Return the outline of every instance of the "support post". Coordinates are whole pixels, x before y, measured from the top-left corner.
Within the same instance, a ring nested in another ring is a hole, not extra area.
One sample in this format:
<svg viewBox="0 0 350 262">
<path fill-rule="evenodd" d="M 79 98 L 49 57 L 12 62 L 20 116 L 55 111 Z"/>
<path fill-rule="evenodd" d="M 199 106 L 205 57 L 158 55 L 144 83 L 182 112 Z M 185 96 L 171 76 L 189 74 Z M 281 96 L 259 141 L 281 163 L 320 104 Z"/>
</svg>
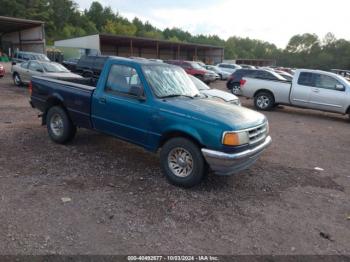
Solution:
<svg viewBox="0 0 350 262">
<path fill-rule="evenodd" d="M 131 38 L 130 43 L 130 56 L 133 56 L 133 42 Z"/>
<path fill-rule="evenodd" d="M 157 59 L 160 59 L 159 45 L 159 43 L 157 40 L 156 45 L 156 55 Z"/>
</svg>

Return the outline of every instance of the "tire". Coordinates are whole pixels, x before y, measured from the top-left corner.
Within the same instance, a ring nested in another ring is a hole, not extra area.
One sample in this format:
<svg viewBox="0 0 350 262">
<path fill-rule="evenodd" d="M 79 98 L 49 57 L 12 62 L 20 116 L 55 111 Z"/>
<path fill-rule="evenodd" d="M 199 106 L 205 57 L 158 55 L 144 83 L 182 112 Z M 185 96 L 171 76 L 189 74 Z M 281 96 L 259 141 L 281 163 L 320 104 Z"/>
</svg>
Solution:
<svg viewBox="0 0 350 262">
<path fill-rule="evenodd" d="M 269 92 L 263 91 L 255 95 L 254 100 L 254 104 L 256 109 L 264 111 L 268 111 L 272 109 L 273 108 L 275 104 L 275 100 L 273 95 Z"/>
<path fill-rule="evenodd" d="M 88 71 L 85 72 L 81 75 L 85 78 L 92 78 L 93 77 L 93 73 Z"/>
<path fill-rule="evenodd" d="M 220 79 L 221 81 L 224 80 L 222 74 L 219 74 Z"/>
<path fill-rule="evenodd" d="M 67 113 L 62 107 L 58 106 L 52 106 L 48 111 L 46 117 L 46 123 L 49 136 L 54 143 L 64 144 L 72 140 L 74 137 L 76 133 L 76 128 L 70 119 Z"/>
<path fill-rule="evenodd" d="M 14 73 L 13 76 L 13 80 L 15 85 L 18 86 L 22 86 L 23 83 L 22 82 L 19 74 L 18 73 Z"/>
<path fill-rule="evenodd" d="M 232 94 L 238 96 L 236 95 L 240 95 L 240 91 L 241 93 L 240 88 L 240 87 L 236 85 L 233 85 L 231 90 Z"/>
<path fill-rule="evenodd" d="M 161 150 L 160 155 L 161 165 L 162 171 L 168 180 L 171 184 L 187 188 L 193 187 L 201 182 L 205 176 L 206 170 L 206 164 L 199 147 L 190 140 L 185 138 L 177 137 L 169 140 L 164 144 Z"/>
</svg>

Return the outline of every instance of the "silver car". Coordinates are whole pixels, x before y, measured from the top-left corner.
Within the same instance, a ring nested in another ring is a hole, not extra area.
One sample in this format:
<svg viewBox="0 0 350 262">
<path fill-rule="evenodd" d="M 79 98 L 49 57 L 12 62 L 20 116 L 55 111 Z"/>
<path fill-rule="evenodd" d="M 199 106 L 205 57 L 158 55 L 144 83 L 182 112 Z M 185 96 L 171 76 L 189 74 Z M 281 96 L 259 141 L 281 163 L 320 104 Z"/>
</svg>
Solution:
<svg viewBox="0 0 350 262">
<path fill-rule="evenodd" d="M 32 60 L 18 64 L 13 65 L 11 69 L 12 76 L 14 81 L 14 84 L 18 86 L 29 83 L 33 75 L 34 76 L 40 76 L 54 78 L 59 79 L 82 78 L 81 76 L 70 72 L 70 71 L 60 64 L 53 62 L 43 61 Z"/>
<path fill-rule="evenodd" d="M 225 71 L 231 74 L 235 72 L 237 69 L 241 69 L 242 67 L 240 65 L 227 63 L 220 63 L 216 65 L 218 66 L 216 67 L 218 67 L 224 71 Z"/>
<path fill-rule="evenodd" d="M 236 105 L 240 106 L 241 104 L 239 98 L 236 96 L 227 92 L 222 91 L 217 89 L 212 89 L 207 85 L 199 79 L 191 75 L 188 75 L 194 84 L 201 94 L 208 95 L 206 96 L 218 98 L 226 102 Z"/>
<path fill-rule="evenodd" d="M 221 81 L 222 80 L 227 80 L 231 74 L 232 73 L 227 72 L 223 70 L 219 67 L 211 65 L 207 65 L 204 67 L 208 70 L 210 70 L 214 72 L 219 75 Z"/>
</svg>

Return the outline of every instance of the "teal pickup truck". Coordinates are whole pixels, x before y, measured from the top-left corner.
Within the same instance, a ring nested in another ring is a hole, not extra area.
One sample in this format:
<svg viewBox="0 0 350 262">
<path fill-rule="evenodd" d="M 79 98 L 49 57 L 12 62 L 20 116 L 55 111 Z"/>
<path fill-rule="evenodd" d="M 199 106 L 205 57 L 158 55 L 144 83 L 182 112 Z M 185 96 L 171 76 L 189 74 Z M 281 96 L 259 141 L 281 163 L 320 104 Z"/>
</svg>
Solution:
<svg viewBox="0 0 350 262">
<path fill-rule="evenodd" d="M 218 175 L 231 175 L 247 168 L 254 163 L 262 152 L 271 142 L 268 122 L 265 116 L 257 112 L 235 105 L 227 103 L 216 98 L 200 94 L 184 70 L 179 67 L 163 63 L 129 59 L 117 57 L 108 57 L 97 83 L 83 79 L 73 79 L 66 81 L 41 77 L 33 77 L 29 87 L 31 95 L 31 106 L 42 111 L 42 124 L 47 125 L 48 134 L 55 143 L 66 143 L 74 137 L 77 127 L 93 129 L 138 145 L 152 152 L 160 152 L 160 159 L 162 171 L 171 183 L 179 186 L 190 187 L 200 183 L 209 167 Z"/>
</svg>

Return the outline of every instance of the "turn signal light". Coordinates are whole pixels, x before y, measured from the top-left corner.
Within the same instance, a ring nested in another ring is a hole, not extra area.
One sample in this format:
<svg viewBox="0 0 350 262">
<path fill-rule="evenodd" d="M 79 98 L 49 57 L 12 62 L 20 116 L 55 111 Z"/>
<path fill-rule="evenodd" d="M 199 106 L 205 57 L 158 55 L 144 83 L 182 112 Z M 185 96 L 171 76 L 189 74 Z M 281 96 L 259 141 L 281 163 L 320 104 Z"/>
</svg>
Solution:
<svg viewBox="0 0 350 262">
<path fill-rule="evenodd" d="M 234 133 L 226 133 L 224 136 L 223 140 L 223 144 L 226 145 L 234 146 L 235 145 L 239 145 L 239 139 L 238 134 Z"/>
<path fill-rule="evenodd" d="M 222 144 L 229 146 L 237 146 L 247 144 L 249 143 L 249 137 L 247 132 L 243 131 L 239 132 L 224 132 L 222 142 Z"/>
</svg>

